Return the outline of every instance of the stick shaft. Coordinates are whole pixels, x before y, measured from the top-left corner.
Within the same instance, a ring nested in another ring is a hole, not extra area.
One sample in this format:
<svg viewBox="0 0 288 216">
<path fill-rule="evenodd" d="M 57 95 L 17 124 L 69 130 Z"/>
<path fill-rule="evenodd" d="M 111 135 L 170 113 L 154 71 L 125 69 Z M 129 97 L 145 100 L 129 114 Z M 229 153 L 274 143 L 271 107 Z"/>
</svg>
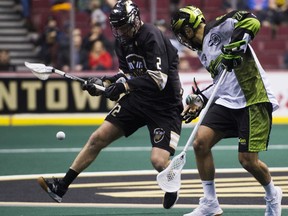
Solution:
<svg viewBox="0 0 288 216">
<path fill-rule="evenodd" d="M 69 74 L 66 73 L 62 71 L 57 69 L 53 69 L 53 72 L 66 78 L 82 82 L 82 83 L 86 83 L 86 80 L 83 79 L 79 77 Z M 96 88 L 102 91 L 105 91 L 105 87 L 104 86 L 96 85 L 98 84 L 93 84 Z"/>
<path fill-rule="evenodd" d="M 192 143 L 201 124 L 212 103 L 214 100 L 216 94 L 219 88 L 219 87 L 224 79 L 227 73 L 227 69 L 225 69 L 222 73 L 218 81 L 215 86 L 211 95 L 205 107 L 201 112 L 199 118 L 199 119 L 192 132 L 188 140 L 183 149 L 184 153 L 185 152 L 189 149 L 188 148 Z"/>
<path fill-rule="evenodd" d="M 43 64 L 39 63 L 34 63 L 24 62 L 25 66 L 30 69 L 33 74 L 39 78 L 39 79 L 44 80 L 48 79 L 48 78 L 51 73 L 55 73 L 69 79 L 75 80 L 79 81 L 83 83 L 87 83 L 85 82 L 87 81 L 79 77 L 75 76 L 71 74 L 68 74 L 60 70 L 54 68 L 50 66 L 47 66 Z M 98 90 L 105 91 L 105 87 L 100 85 L 94 84 L 93 84 Z"/>
</svg>

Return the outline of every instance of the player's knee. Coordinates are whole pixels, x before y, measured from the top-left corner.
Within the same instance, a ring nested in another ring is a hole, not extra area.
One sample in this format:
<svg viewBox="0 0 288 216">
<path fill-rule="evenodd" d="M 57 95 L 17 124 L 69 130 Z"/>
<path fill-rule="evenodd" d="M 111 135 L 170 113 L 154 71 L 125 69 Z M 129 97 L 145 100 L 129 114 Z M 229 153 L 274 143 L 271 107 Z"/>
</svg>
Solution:
<svg viewBox="0 0 288 216">
<path fill-rule="evenodd" d="M 100 134 L 96 132 L 94 132 L 90 137 L 87 143 L 88 147 L 92 150 L 99 151 L 107 146 L 108 144 L 107 140 L 100 136 Z"/>
<path fill-rule="evenodd" d="M 257 165 L 254 161 L 255 160 L 251 160 L 251 158 L 243 156 L 241 157 L 239 157 L 239 161 L 242 167 L 249 172 L 250 171 L 254 170 Z"/>
<path fill-rule="evenodd" d="M 206 142 L 204 142 L 200 139 L 195 139 L 193 143 L 193 148 L 195 153 L 198 154 L 204 154 L 210 151 L 210 150 L 209 146 L 204 143 Z"/>
<path fill-rule="evenodd" d="M 159 172 L 160 172 L 165 169 L 168 163 L 169 162 L 165 159 L 160 157 L 152 156 L 151 158 L 151 162 L 153 166 L 155 169 L 156 170 Z"/>
</svg>

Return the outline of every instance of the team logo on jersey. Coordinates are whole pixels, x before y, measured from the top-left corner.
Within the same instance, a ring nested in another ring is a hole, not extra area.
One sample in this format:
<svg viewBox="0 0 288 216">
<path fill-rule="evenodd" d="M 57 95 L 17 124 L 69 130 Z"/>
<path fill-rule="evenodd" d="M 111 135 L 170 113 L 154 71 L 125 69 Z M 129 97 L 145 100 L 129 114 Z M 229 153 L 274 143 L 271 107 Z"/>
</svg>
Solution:
<svg viewBox="0 0 288 216">
<path fill-rule="evenodd" d="M 164 129 L 162 128 L 158 128 L 154 129 L 154 142 L 157 143 L 161 141 L 162 140 L 163 140 L 165 133 Z"/>
<path fill-rule="evenodd" d="M 203 54 L 201 57 L 201 62 L 206 62 L 207 61 L 207 57 L 206 54 Z"/>
<path fill-rule="evenodd" d="M 214 33 L 212 33 L 210 37 L 209 44 L 209 46 L 217 46 L 221 41 L 221 40 L 220 36 Z"/>
<path fill-rule="evenodd" d="M 246 145 L 246 139 L 244 138 L 239 138 L 239 141 L 240 145 Z"/>
<path fill-rule="evenodd" d="M 146 63 L 144 57 L 135 54 L 131 54 L 126 57 L 127 64 L 129 68 L 129 71 L 133 73 L 135 77 L 136 76 L 140 76 L 144 74 L 147 70 Z"/>
</svg>

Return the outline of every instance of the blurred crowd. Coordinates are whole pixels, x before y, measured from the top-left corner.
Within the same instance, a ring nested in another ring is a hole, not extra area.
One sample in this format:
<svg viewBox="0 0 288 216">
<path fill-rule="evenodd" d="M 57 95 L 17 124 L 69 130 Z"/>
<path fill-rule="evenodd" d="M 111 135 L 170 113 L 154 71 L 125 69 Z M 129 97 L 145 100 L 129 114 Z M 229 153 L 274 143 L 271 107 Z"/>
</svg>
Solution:
<svg viewBox="0 0 288 216">
<path fill-rule="evenodd" d="M 89 18 L 89 31 L 83 32 L 81 27 L 70 28 L 69 16 L 60 24 L 58 19 L 54 15 L 58 13 L 69 12 L 71 9 L 71 3 L 67 0 L 50 0 L 50 7 L 51 15 L 46 17 L 45 24 L 42 30 L 35 29 L 31 21 L 31 0 L 14 0 L 19 11 L 21 13 L 26 26 L 29 31 L 36 33 L 31 39 L 35 45 L 38 57 L 44 64 L 53 66 L 67 72 L 71 70 L 71 64 L 70 59 L 74 59 L 73 71 L 77 72 L 84 71 L 103 71 L 116 69 L 118 63 L 114 51 L 114 39 L 111 32 L 107 31 L 108 27 L 110 29 L 108 18 L 111 9 L 118 0 L 75 0 L 74 5 L 76 13 L 80 12 L 86 14 Z M 278 26 L 283 25 L 288 25 L 288 17 L 287 0 L 223 0 L 223 13 L 236 9 L 253 11 L 260 20 L 263 26 L 267 26 L 276 31 Z M 192 71 L 192 64 L 194 69 L 201 66 L 196 59 L 195 53 L 180 44 L 171 32 L 169 24 L 169 20 L 159 19 L 154 23 L 165 35 L 169 37 L 173 45 L 178 49 L 180 58 L 179 71 Z M 167 12 L 171 14 L 180 7 L 187 3 L 183 0 L 170 0 L 170 7 Z M 9 63 L 9 53 L 6 49 L 0 52 L 0 70 L 8 69 L 13 70 L 13 66 L 2 63 L 5 53 Z M 288 51 L 284 54 L 283 61 L 283 67 L 288 68 Z M 72 37 L 73 44 L 73 48 L 70 46 L 70 37 Z M 69 51 L 72 48 L 73 54 Z"/>
<path fill-rule="evenodd" d="M 53 16 L 48 17 L 42 32 L 34 42 L 38 49 L 39 58 L 47 65 L 51 65 L 66 72 L 71 71 L 71 67 L 70 60 L 73 58 L 75 72 L 86 71 L 97 71 L 110 70 L 114 68 L 116 63 L 113 47 L 114 42 L 112 38 L 107 36 L 103 33 L 107 26 L 108 21 L 107 18 L 110 11 L 116 0 L 79 0 L 75 2 L 76 13 L 77 11 L 85 12 L 90 15 L 89 24 L 90 28 L 88 33 L 84 34 L 81 29 L 76 27 L 71 30 L 69 20 L 64 21 L 62 27 L 58 22 L 57 18 Z M 54 13 L 58 11 L 61 12 L 64 10 L 70 10 L 70 3 L 65 1 L 61 1 L 57 0 L 52 5 L 52 9 Z M 70 46 L 70 37 L 72 37 L 73 47 Z M 69 50 L 73 48 L 72 53 Z"/>
<path fill-rule="evenodd" d="M 235 9 L 252 11 L 259 19 L 264 26 L 276 27 L 282 24 L 288 24 L 288 11 L 287 4 L 288 4 L 287 0 L 244 0 L 246 1 L 240 0 L 224 0 L 223 5 L 226 12 L 228 12 Z"/>
</svg>

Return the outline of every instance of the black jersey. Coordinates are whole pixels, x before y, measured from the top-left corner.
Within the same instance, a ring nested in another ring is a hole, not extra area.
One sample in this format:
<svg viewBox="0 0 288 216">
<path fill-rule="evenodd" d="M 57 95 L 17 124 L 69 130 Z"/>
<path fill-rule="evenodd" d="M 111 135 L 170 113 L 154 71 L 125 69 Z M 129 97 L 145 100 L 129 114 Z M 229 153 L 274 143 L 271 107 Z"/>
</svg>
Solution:
<svg viewBox="0 0 288 216">
<path fill-rule="evenodd" d="M 127 82 L 131 90 L 128 97 L 132 97 L 134 101 L 140 105 L 145 106 L 153 107 L 153 109 L 162 110 L 177 106 L 182 103 L 181 92 L 181 86 L 177 67 L 178 67 L 179 60 L 176 48 L 171 43 L 169 39 L 165 37 L 159 29 L 153 25 L 149 24 L 143 24 L 135 37 L 133 43 L 124 46 L 118 41 L 116 41 L 116 53 L 118 57 L 120 70 L 122 70 L 128 78 Z"/>
</svg>

